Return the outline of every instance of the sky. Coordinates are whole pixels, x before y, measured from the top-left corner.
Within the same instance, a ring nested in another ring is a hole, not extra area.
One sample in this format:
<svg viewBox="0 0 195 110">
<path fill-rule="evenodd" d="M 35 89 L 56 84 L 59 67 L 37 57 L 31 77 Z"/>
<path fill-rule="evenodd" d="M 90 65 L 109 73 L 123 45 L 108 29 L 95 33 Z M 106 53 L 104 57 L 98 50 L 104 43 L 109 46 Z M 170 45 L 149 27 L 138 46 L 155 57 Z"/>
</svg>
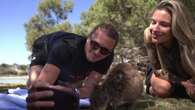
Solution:
<svg viewBox="0 0 195 110">
<path fill-rule="evenodd" d="M 29 53 L 26 48 L 25 40 L 26 34 L 24 26 L 24 24 L 28 22 L 32 16 L 36 14 L 37 12 L 37 7 L 40 0 L 1 0 L 0 7 L 0 64 L 4 63 L 9 64 L 15 64 L 13 63 L 20 64 L 29 64 L 30 62 L 28 59 Z M 89 9 L 89 7 L 93 4 L 95 0 L 73 0 L 74 4 L 73 12 L 72 13 L 68 15 L 68 19 L 72 24 L 76 24 L 80 22 L 80 16 L 81 12 L 83 12 Z"/>
</svg>

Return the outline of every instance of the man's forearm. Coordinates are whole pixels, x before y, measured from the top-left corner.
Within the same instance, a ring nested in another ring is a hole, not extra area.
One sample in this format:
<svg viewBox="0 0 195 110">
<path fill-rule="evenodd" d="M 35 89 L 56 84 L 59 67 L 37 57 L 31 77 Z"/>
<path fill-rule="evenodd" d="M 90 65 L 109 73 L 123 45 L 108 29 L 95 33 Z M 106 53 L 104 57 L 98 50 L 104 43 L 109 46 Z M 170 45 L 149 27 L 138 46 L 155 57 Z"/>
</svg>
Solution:
<svg viewBox="0 0 195 110">
<path fill-rule="evenodd" d="M 84 87 L 77 89 L 79 90 L 80 98 L 86 98 L 90 97 L 91 93 L 92 93 L 93 89 L 88 89 Z"/>
<path fill-rule="evenodd" d="M 80 93 L 80 97 L 83 98 L 90 97 L 90 96 L 93 91 L 95 87 L 101 79 L 102 75 L 96 72 L 92 72 L 83 82 L 82 86 L 79 88 Z"/>
<path fill-rule="evenodd" d="M 42 70 L 42 66 L 40 65 L 35 65 L 31 67 L 30 66 L 29 74 L 28 72 L 29 77 L 27 81 L 27 88 L 29 88 L 33 82 L 37 79 L 40 74 L 41 70 Z"/>
</svg>

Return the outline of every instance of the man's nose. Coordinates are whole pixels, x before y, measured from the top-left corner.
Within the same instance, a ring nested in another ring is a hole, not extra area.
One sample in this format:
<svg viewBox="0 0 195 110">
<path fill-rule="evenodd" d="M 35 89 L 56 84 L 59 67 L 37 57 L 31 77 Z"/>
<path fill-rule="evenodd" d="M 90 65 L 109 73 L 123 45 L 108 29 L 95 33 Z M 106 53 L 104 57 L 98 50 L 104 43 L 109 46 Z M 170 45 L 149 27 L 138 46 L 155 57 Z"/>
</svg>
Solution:
<svg viewBox="0 0 195 110">
<path fill-rule="evenodd" d="M 101 54 L 100 50 L 101 52 L 101 48 L 98 48 L 94 50 L 94 52 L 96 55 L 100 55 Z"/>
</svg>

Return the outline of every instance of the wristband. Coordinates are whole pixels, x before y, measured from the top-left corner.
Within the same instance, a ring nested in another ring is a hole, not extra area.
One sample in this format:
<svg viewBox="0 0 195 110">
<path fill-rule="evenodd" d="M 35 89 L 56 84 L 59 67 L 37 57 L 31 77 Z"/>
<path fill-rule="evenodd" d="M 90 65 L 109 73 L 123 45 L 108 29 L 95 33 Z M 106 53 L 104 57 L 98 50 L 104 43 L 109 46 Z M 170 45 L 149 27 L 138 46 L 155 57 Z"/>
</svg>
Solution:
<svg viewBox="0 0 195 110">
<path fill-rule="evenodd" d="M 75 93 L 80 96 L 80 91 L 78 90 L 80 89 L 74 88 Z"/>
</svg>

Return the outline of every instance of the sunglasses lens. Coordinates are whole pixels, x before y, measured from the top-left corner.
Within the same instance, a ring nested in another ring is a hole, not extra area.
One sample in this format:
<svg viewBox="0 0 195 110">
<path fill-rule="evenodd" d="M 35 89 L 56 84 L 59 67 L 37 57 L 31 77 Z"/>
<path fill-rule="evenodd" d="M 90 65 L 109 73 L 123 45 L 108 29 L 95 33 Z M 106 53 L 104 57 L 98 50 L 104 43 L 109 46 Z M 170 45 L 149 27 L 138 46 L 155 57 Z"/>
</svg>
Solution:
<svg viewBox="0 0 195 110">
<path fill-rule="evenodd" d="M 111 52 L 104 48 L 101 48 L 100 52 L 102 55 L 106 55 L 110 53 Z"/>
<path fill-rule="evenodd" d="M 91 45 L 94 50 L 98 49 L 99 48 L 100 48 L 99 44 L 96 42 L 92 40 L 91 41 Z"/>
<path fill-rule="evenodd" d="M 100 53 L 103 55 L 107 55 L 111 53 L 108 49 L 105 48 L 100 46 L 96 41 L 92 40 L 90 40 L 91 45 L 93 50 L 95 50 L 100 49 Z"/>
</svg>

